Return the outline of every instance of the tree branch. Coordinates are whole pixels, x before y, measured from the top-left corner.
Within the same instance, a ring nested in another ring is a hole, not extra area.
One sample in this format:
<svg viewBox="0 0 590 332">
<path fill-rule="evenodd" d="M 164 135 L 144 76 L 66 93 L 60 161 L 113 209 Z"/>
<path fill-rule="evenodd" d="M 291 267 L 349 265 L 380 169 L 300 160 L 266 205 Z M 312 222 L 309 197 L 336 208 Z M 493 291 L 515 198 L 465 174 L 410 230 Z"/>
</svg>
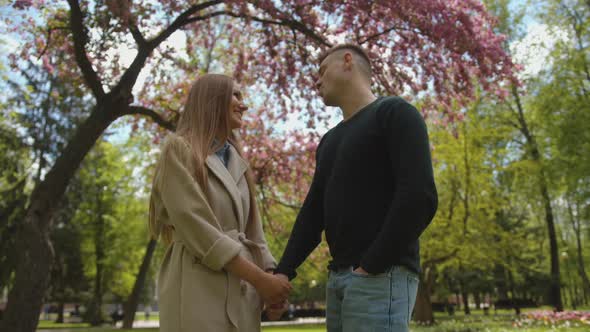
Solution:
<svg viewBox="0 0 590 332">
<path fill-rule="evenodd" d="M 331 47 L 332 45 L 314 31 L 298 21 L 285 19 L 281 20 L 274 20 L 261 18 L 245 14 L 241 14 L 228 11 L 218 11 L 201 16 L 187 17 L 178 22 L 175 21 L 169 28 L 173 26 L 176 22 L 178 26 L 175 29 L 175 30 L 185 25 L 199 21 L 205 20 L 216 16 L 225 15 L 236 18 L 247 19 L 261 23 L 271 25 L 279 25 L 289 27 L 302 33 L 308 37 L 325 46 Z M 155 41 L 158 37 L 153 41 Z"/>
<path fill-rule="evenodd" d="M 192 15 L 202 10 L 219 4 L 223 2 L 222 0 L 212 0 L 196 5 L 192 6 L 176 18 L 171 25 L 170 25 L 151 40 L 149 42 L 151 48 L 154 49 L 165 40 L 173 33 L 184 25 L 188 24 L 187 20 L 189 20 Z"/>
<path fill-rule="evenodd" d="M 392 26 L 392 27 L 387 29 L 383 31 L 372 35 L 367 37 L 360 41 L 359 40 L 359 45 L 361 45 L 372 40 L 390 32 L 398 28 L 397 26 Z"/>
<path fill-rule="evenodd" d="M 57 30 L 68 30 L 71 28 L 67 27 L 48 27 L 47 32 L 47 41 L 43 49 L 39 55 L 38 58 L 39 59 L 44 55 L 47 50 L 49 45 L 51 41 L 51 37 L 52 31 Z"/>
<path fill-rule="evenodd" d="M 298 21 L 286 19 L 281 20 L 277 21 L 273 20 L 260 18 L 258 17 L 245 14 L 239 14 L 227 11 L 226 10 L 225 14 L 232 17 L 238 18 L 249 19 L 261 23 L 273 25 L 279 25 L 292 28 L 302 33 L 308 37 L 325 46 L 330 47 L 333 46 L 314 31 L 306 26 L 302 23 Z"/>
<path fill-rule="evenodd" d="M 143 48 L 147 46 L 147 41 L 135 23 L 131 24 L 129 24 L 129 30 L 132 35 L 132 36 L 138 45 L 138 48 Z"/>
<path fill-rule="evenodd" d="M 25 180 L 26 181 L 29 174 L 27 173 L 25 173 L 22 177 L 9 187 L 5 189 L 0 190 L 0 195 L 10 194 L 21 186 L 25 184 Z"/>
<path fill-rule="evenodd" d="M 292 204 L 285 202 L 282 201 L 276 198 L 271 198 L 274 202 L 282 206 L 293 209 L 294 210 L 298 211 L 300 210 L 302 206 L 300 205 Z"/>
<path fill-rule="evenodd" d="M 68 0 L 70 7 L 70 26 L 73 36 L 75 55 L 76 61 L 82 72 L 84 79 L 97 99 L 102 98 L 105 94 L 99 77 L 92 67 L 92 65 L 87 56 L 85 48 L 87 40 L 87 36 L 83 22 L 83 15 L 77 0 Z"/>
<path fill-rule="evenodd" d="M 451 253 L 438 257 L 433 258 L 429 260 L 426 260 L 423 264 L 423 266 L 426 266 L 439 264 L 454 257 L 458 252 L 458 250 L 456 247 Z"/>
<path fill-rule="evenodd" d="M 141 106 L 129 106 L 126 112 L 123 113 L 123 115 L 131 115 L 138 114 L 152 119 L 156 123 L 160 126 L 173 132 L 174 132 L 176 127 L 176 123 L 172 121 L 165 119 L 163 115 L 151 109 Z"/>
<path fill-rule="evenodd" d="M 220 0 L 213 0 L 197 5 L 191 7 L 176 18 L 173 23 L 154 38 L 145 42 L 142 41 L 143 37 L 135 27 L 130 27 L 130 30 L 135 40 L 138 41 L 138 52 L 132 63 L 122 76 L 120 80 L 112 91 L 115 94 L 120 94 L 120 98 L 128 99 L 129 96 L 139 74 L 152 51 L 156 48 L 174 32 L 184 25 L 189 24 L 185 21 L 193 14 L 208 7 L 216 5 L 223 2 Z"/>
</svg>

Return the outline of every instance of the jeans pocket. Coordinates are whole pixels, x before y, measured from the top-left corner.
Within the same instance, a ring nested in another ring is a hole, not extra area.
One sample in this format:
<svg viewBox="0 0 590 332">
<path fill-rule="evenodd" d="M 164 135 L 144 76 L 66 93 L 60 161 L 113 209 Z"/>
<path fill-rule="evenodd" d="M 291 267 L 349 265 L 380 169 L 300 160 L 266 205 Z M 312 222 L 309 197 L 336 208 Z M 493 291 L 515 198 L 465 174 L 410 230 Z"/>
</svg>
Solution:
<svg viewBox="0 0 590 332">
<path fill-rule="evenodd" d="M 387 277 L 378 277 L 350 273 L 351 276 L 345 289 L 342 304 L 342 317 L 343 331 L 353 331 L 357 332 L 372 331 L 389 331 L 390 293 L 390 279 Z"/>
</svg>

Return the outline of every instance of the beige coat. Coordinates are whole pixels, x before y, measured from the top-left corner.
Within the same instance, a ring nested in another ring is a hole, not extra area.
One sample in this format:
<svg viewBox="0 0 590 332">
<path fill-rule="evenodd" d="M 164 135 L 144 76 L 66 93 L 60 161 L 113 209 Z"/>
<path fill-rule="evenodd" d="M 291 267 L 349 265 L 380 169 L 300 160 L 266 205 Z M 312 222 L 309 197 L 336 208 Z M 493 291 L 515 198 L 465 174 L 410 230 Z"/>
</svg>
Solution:
<svg viewBox="0 0 590 332">
<path fill-rule="evenodd" d="M 178 136 L 171 133 L 162 145 L 161 159 L 156 168 L 152 197 L 153 212 L 160 223 L 174 226 L 173 243 L 169 246 L 161 265 L 158 281 L 158 289 L 160 316 L 160 332 L 170 332 L 209 331 L 213 332 L 236 331 L 260 331 L 261 301 L 255 289 L 249 284 L 226 272 L 223 268 L 237 253 L 254 262 L 263 269 L 274 268 L 276 263 L 267 247 L 260 220 L 248 224 L 248 216 L 250 212 L 249 193 L 245 176 L 247 165 L 232 145 L 227 169 L 214 153 L 207 158 L 209 200 L 194 178 L 194 166 L 188 144 Z"/>
</svg>

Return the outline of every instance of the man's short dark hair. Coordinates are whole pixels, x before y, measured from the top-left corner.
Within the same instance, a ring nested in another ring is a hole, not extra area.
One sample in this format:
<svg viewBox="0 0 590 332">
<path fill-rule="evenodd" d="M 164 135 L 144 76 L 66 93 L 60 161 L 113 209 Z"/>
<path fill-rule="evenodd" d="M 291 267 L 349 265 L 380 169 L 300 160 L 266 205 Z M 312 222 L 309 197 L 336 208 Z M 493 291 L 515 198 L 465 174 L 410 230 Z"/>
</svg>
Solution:
<svg viewBox="0 0 590 332">
<path fill-rule="evenodd" d="M 325 51 L 319 56 L 319 65 L 330 55 L 340 50 L 349 50 L 356 55 L 361 58 L 366 66 L 367 73 L 370 77 L 372 74 L 372 70 L 371 61 L 366 51 L 360 46 L 356 44 L 344 43 L 346 44 L 340 44 L 336 45 Z"/>
</svg>

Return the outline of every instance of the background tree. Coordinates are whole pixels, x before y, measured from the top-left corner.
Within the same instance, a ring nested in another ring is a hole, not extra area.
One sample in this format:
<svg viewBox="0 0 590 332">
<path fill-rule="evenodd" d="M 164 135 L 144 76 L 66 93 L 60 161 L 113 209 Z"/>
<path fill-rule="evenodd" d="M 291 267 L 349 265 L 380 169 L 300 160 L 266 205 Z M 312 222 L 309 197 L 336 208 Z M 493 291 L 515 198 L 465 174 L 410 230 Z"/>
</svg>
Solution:
<svg viewBox="0 0 590 332">
<path fill-rule="evenodd" d="M 135 273 L 141 263 L 142 255 L 142 245 L 147 237 L 145 226 L 146 213 L 145 208 L 147 202 L 145 196 L 137 196 L 133 180 L 133 168 L 126 161 L 121 147 L 101 141 L 91 152 L 80 169 L 79 176 L 84 194 L 84 198 L 76 211 L 75 222 L 79 224 L 83 235 L 81 251 L 86 258 L 84 269 L 87 276 L 92 279 L 92 294 L 88 304 L 85 319 L 93 325 L 98 325 L 105 321 L 102 305 L 105 295 L 110 295 L 111 301 L 127 297 L 135 280 Z"/>
<path fill-rule="evenodd" d="M 504 169 L 501 161 L 504 151 L 497 146 L 504 132 L 496 127 L 484 111 L 488 104 L 479 99 L 470 106 L 462 116 L 462 121 L 450 127 L 431 121 L 430 131 L 435 169 L 435 175 L 439 197 L 439 207 L 432 223 L 427 229 L 421 239 L 422 272 L 414 318 L 423 323 L 430 324 L 434 322 L 430 296 L 435 295 L 444 303 L 449 295 L 456 293 L 462 295 L 464 310 L 469 313 L 467 302 L 469 295 L 493 288 L 491 279 L 484 277 L 492 274 L 494 266 L 507 264 L 506 259 L 509 245 L 515 238 L 509 230 L 502 229 L 497 222 L 497 218 L 507 200 L 498 184 L 497 174 Z"/>
<path fill-rule="evenodd" d="M 0 164 L 4 165 L 0 171 L 0 262 L 2 269 L 0 269 L 0 290 L 13 284 L 13 272 L 17 262 L 16 252 L 14 250 L 16 243 L 16 236 L 18 225 L 18 221 L 23 219 L 27 200 L 27 170 L 30 165 L 30 161 L 28 153 L 28 147 L 13 125 L 1 119 L 0 124 Z"/>
<path fill-rule="evenodd" d="M 51 279 L 49 291 L 49 296 L 46 297 L 47 301 L 56 302 L 58 316 L 55 321 L 58 323 L 64 323 L 66 303 L 83 303 L 87 301 L 90 295 L 88 291 L 90 284 L 89 280 L 84 273 L 84 263 L 87 259 L 83 254 L 81 249 L 83 238 L 81 226 L 74 218 L 83 198 L 86 194 L 80 180 L 76 177 L 69 186 L 64 199 L 58 213 L 55 218 L 56 227 L 52 231 L 51 237 L 55 247 L 55 258 L 51 274 Z"/>
<path fill-rule="evenodd" d="M 570 258 L 576 262 L 577 272 L 582 283 L 586 298 L 590 291 L 582 243 L 587 232 L 582 231 L 588 227 L 588 219 L 583 212 L 588 210 L 590 162 L 587 154 L 579 152 L 588 150 L 590 139 L 590 119 L 588 113 L 590 102 L 590 56 L 588 49 L 590 38 L 588 31 L 590 24 L 590 5 L 583 1 L 545 1 L 543 10 L 539 14 L 540 20 L 550 26 L 553 33 L 567 36 L 556 42 L 550 54 L 551 67 L 542 74 L 535 83 L 536 97 L 529 103 L 543 120 L 545 135 L 551 139 L 547 155 L 551 156 L 551 175 L 556 178 L 557 194 L 560 200 L 559 204 L 564 232 L 570 228 L 572 232 L 573 251 Z"/>
</svg>

